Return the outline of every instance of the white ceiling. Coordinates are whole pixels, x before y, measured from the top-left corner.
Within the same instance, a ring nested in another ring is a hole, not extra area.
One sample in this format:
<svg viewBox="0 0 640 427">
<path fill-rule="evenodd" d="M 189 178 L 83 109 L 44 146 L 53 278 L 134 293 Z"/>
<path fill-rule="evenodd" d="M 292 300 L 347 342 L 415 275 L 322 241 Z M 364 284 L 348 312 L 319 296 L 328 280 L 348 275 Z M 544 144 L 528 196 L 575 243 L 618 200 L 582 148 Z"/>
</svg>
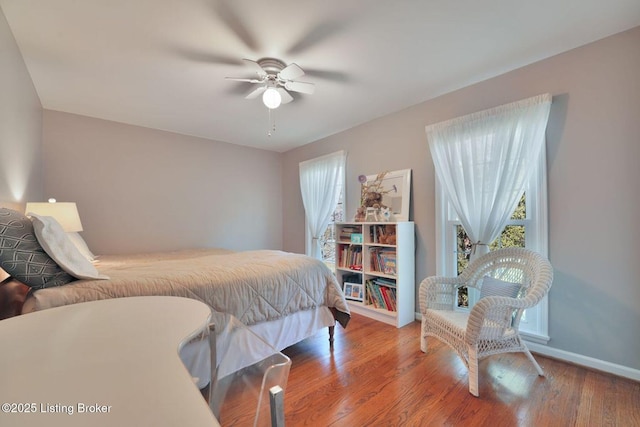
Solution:
<svg viewBox="0 0 640 427">
<path fill-rule="evenodd" d="M 640 25 L 640 0 L 414 0 L 379 1 L 361 0 L 0 0 L 0 4 L 22 54 L 44 108 L 283 152 L 434 97 L 604 37 Z M 253 85 L 225 80 L 224 76 L 251 77 L 251 69 L 242 64 L 241 58 L 257 59 L 270 56 L 301 66 L 308 74 L 299 80 L 316 83 L 315 95 L 294 95 L 296 100 L 275 110 L 276 132 L 268 137 L 268 114 L 260 99 L 244 100 Z"/>
</svg>

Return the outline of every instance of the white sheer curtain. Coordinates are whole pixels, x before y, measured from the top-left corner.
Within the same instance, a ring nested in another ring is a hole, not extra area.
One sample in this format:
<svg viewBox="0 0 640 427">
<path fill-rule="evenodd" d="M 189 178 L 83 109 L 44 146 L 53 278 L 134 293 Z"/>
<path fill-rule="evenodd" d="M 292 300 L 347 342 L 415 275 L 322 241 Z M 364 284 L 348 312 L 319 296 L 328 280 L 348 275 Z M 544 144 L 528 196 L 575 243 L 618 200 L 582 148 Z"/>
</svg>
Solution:
<svg viewBox="0 0 640 427">
<path fill-rule="evenodd" d="M 320 238 L 325 229 L 338 202 L 340 194 L 340 189 L 344 181 L 346 154 L 344 150 L 299 163 L 300 185 L 306 219 L 312 239 L 311 252 L 310 256 L 321 259 Z"/>
<path fill-rule="evenodd" d="M 552 98 L 549 93 L 531 98 L 428 126 L 426 132 L 436 173 L 463 226 L 473 243 L 471 260 L 489 251 L 488 245 L 499 236 L 522 196 L 527 180 L 538 163 L 538 159 L 545 140 L 545 134 Z"/>
</svg>

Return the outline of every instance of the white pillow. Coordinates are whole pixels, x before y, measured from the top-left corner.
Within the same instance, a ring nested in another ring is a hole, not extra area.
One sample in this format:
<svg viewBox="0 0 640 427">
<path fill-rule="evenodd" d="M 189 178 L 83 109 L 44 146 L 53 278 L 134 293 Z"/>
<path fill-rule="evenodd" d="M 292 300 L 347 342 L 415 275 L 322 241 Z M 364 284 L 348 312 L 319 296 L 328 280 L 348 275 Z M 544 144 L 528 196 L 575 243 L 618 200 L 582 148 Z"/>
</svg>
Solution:
<svg viewBox="0 0 640 427">
<path fill-rule="evenodd" d="M 86 258 L 90 261 L 96 261 L 96 257 L 91 251 L 84 240 L 78 232 L 67 232 L 67 235 L 77 248 L 80 252 Z"/>
<path fill-rule="evenodd" d="M 47 254 L 65 271 L 71 275 L 79 279 L 108 279 L 109 277 L 100 274 L 91 262 L 80 252 L 59 223 L 53 217 L 47 216 L 40 216 L 32 213 L 28 213 L 32 220 L 35 234 L 38 241 Z"/>
<path fill-rule="evenodd" d="M 487 296 L 500 296 L 505 297 L 516 298 L 521 288 L 521 284 L 503 281 L 489 276 L 484 276 L 481 288 L 480 299 Z"/>
</svg>

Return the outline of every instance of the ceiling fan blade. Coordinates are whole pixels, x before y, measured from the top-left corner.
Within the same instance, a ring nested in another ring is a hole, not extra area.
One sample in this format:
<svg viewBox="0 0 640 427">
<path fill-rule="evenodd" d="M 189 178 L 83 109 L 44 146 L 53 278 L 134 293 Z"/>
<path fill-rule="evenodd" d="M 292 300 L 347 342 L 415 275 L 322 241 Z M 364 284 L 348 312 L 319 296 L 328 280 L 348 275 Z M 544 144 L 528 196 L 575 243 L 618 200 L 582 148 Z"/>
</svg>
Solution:
<svg viewBox="0 0 640 427">
<path fill-rule="evenodd" d="M 351 77 L 346 73 L 339 71 L 335 71 L 323 69 L 313 69 L 306 68 L 305 74 L 311 77 L 329 80 L 336 82 L 346 83 L 351 81 Z"/>
<path fill-rule="evenodd" d="M 278 73 L 278 77 L 284 80 L 294 80 L 304 75 L 304 71 L 295 63 L 291 63 L 291 64 L 287 66 Z"/>
<path fill-rule="evenodd" d="M 257 88 L 248 94 L 245 98 L 246 99 L 254 99 L 261 95 L 267 88 L 266 86 L 262 86 Z"/>
<path fill-rule="evenodd" d="M 252 51 L 260 51 L 261 49 L 254 36 L 249 29 L 250 28 L 245 18 L 240 14 L 236 3 L 235 7 L 231 1 L 216 1 L 212 6 L 214 14 L 214 19 L 218 19 L 222 22 Z"/>
<path fill-rule="evenodd" d="M 240 59 L 218 53 L 177 45 L 168 46 L 167 51 L 171 54 L 185 60 L 198 63 L 209 64 L 233 65 L 235 66 L 242 65 L 242 61 Z"/>
<path fill-rule="evenodd" d="M 262 79 L 267 76 L 267 74 L 265 70 L 255 61 L 248 59 L 243 58 L 244 63 L 249 66 L 256 72 L 258 76 Z"/>
<path fill-rule="evenodd" d="M 291 81 L 287 81 L 284 86 L 288 90 L 308 94 L 313 94 L 315 90 L 315 86 L 313 83 L 301 82 Z"/>
<path fill-rule="evenodd" d="M 301 39 L 296 42 L 287 50 L 287 54 L 295 56 L 299 56 L 298 54 L 310 49 L 341 32 L 348 28 L 353 18 L 345 16 L 340 20 L 331 21 L 323 20 L 315 25 L 315 27 L 310 29 Z"/>
<path fill-rule="evenodd" d="M 237 78 L 229 77 L 225 77 L 225 79 L 230 80 L 243 82 L 256 83 L 263 83 L 263 80 L 255 79 Z"/>
<path fill-rule="evenodd" d="M 293 99 L 293 98 L 284 88 L 280 87 L 276 90 L 280 93 L 281 97 L 281 104 L 286 104 L 294 100 Z"/>
</svg>

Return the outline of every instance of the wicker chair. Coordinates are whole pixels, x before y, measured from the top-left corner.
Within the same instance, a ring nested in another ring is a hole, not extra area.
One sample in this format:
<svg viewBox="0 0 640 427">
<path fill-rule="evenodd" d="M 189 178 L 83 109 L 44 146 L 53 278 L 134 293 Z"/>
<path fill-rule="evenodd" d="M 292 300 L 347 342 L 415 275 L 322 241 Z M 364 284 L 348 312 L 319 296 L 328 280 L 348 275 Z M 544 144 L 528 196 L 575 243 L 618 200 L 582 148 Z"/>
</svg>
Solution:
<svg viewBox="0 0 640 427">
<path fill-rule="evenodd" d="M 427 336 L 433 336 L 449 346 L 458 354 L 469 370 L 469 390 L 472 395 L 478 397 L 478 361 L 485 357 L 496 354 L 511 352 L 523 352 L 534 365 L 539 375 L 544 376 L 543 371 L 519 336 L 519 323 L 525 309 L 535 306 L 549 291 L 553 278 L 553 270 L 548 260 L 539 254 L 523 248 L 504 248 L 488 253 L 471 262 L 461 275 L 455 278 L 450 278 L 434 276 L 424 279 L 420 285 L 419 295 L 422 318 L 421 341 L 421 351 L 427 352 Z M 517 284 L 512 297 L 500 296 L 482 296 L 468 313 L 454 310 L 457 300 L 457 288 L 464 286 L 481 290 L 484 281 L 506 287 L 513 283 Z M 500 280 L 485 279 L 486 276 Z"/>
</svg>

